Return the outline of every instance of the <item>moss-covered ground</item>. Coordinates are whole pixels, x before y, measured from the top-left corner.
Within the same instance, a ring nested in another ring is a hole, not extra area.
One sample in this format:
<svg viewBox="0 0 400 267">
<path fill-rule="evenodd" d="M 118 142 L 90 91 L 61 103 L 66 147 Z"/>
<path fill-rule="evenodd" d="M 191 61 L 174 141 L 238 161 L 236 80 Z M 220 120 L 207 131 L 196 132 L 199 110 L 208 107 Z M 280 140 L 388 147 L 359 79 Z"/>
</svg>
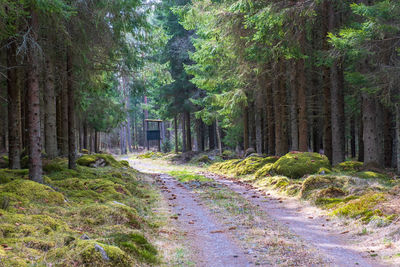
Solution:
<svg viewBox="0 0 400 267">
<path fill-rule="evenodd" d="M 44 162 L 45 185 L 28 180 L 28 170 L 0 169 L 0 261 L 5 266 L 123 266 L 152 265 L 160 263 L 159 253 L 153 244 L 158 226 L 153 217 L 152 210 L 159 196 L 144 178 L 144 175 L 129 167 L 129 163 L 119 161 L 107 154 L 85 155 L 78 160 L 79 165 L 76 170 L 69 170 L 65 159 L 57 159 Z M 99 168 L 87 167 L 89 162 L 101 158 L 107 162 L 107 166 Z"/>
<path fill-rule="evenodd" d="M 242 160 L 236 159 L 215 163 L 207 167 L 209 171 L 249 183 L 260 190 L 275 190 L 286 195 L 306 200 L 328 211 L 330 215 L 345 218 L 353 219 L 365 224 L 379 220 L 383 220 L 387 225 L 397 217 L 399 212 L 393 211 L 380 211 L 379 206 L 393 199 L 392 188 L 400 183 L 396 180 L 391 178 L 388 174 L 362 170 L 362 163 L 355 161 L 343 162 L 332 168 L 326 157 L 316 153 L 308 153 L 292 152 L 272 162 L 266 162 L 270 158 L 250 157 Z"/>
</svg>

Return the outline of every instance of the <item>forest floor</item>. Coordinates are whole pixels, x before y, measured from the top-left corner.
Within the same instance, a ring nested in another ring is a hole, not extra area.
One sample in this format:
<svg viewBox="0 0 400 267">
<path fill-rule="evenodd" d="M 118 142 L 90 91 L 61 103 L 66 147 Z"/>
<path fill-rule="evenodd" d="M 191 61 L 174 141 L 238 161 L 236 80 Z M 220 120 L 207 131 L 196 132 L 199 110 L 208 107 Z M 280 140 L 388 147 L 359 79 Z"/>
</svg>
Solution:
<svg viewBox="0 0 400 267">
<path fill-rule="evenodd" d="M 262 192 L 243 182 L 213 173 L 204 168 L 191 165 L 175 164 L 165 160 L 155 159 L 140 159 L 134 156 L 121 158 L 129 161 L 131 167 L 153 176 L 165 202 L 163 211 L 172 214 L 171 227 L 184 233 L 181 242 L 186 249 L 183 258 L 182 265 L 207 266 L 377 266 L 389 266 L 390 264 L 382 262 L 374 250 L 368 249 L 371 244 L 365 245 L 365 236 L 357 234 L 341 222 L 332 218 L 320 209 L 294 198 L 284 196 L 274 191 Z"/>
</svg>

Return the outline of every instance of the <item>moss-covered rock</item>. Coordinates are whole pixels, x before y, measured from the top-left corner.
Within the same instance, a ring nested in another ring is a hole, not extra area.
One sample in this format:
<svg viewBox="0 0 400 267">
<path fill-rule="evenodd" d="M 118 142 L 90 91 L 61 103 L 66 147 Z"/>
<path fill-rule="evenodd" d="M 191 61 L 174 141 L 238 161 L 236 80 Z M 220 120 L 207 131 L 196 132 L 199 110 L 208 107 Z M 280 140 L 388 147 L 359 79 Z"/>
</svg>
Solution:
<svg viewBox="0 0 400 267">
<path fill-rule="evenodd" d="M 14 169 L 0 169 L 0 184 L 2 184 L 10 182 L 13 180 L 18 179 L 28 179 L 29 170 L 27 169 L 20 169 L 22 170 Z"/>
<path fill-rule="evenodd" d="M 89 150 L 87 149 L 81 149 L 80 153 L 81 152 L 83 154 L 89 154 Z"/>
<path fill-rule="evenodd" d="M 241 161 L 240 159 L 234 159 L 225 161 L 221 162 L 218 162 L 211 165 L 208 169 L 211 171 L 228 174 L 234 172 L 236 167 Z"/>
<path fill-rule="evenodd" d="M 212 161 L 208 155 L 204 154 L 199 154 L 201 155 L 198 155 L 194 157 L 190 160 L 190 163 L 197 164 L 208 164 L 212 162 L 210 161 Z"/>
<path fill-rule="evenodd" d="M 92 155 L 84 155 L 77 159 L 77 164 L 88 167 L 97 166 L 98 162 L 100 166 L 104 161 L 104 166 L 110 166 L 118 168 L 124 166 L 111 155 L 107 154 L 94 154 Z"/>
<path fill-rule="evenodd" d="M 317 173 L 320 168 L 324 168 L 331 169 L 330 163 L 327 157 L 323 155 L 317 153 L 305 152 L 290 152 L 278 160 L 274 163 L 272 171 L 277 174 L 286 176 L 295 179 L 303 177 L 304 175 Z"/>
<path fill-rule="evenodd" d="M 125 160 L 123 160 L 119 161 L 120 164 L 125 167 L 130 167 L 130 166 L 129 162 Z"/>
<path fill-rule="evenodd" d="M 48 186 L 29 180 L 18 179 L 0 186 L 0 194 L 13 194 L 17 196 L 32 202 L 38 202 L 52 204 L 64 204 L 64 197 L 61 193 L 57 192 L 53 189 Z"/>
<path fill-rule="evenodd" d="M 225 160 L 230 159 L 232 159 L 236 157 L 236 153 L 234 151 L 230 150 L 224 150 L 222 154 L 222 158 Z"/>
<path fill-rule="evenodd" d="M 334 170 L 338 172 L 357 172 L 361 170 L 363 166 L 363 162 L 355 161 L 346 161 L 338 164 L 334 167 Z"/>
<path fill-rule="evenodd" d="M 116 244 L 122 249 L 128 253 L 133 255 L 143 261 L 150 263 L 157 263 L 158 261 L 157 255 L 158 253 L 156 248 L 150 243 L 148 241 L 142 234 L 137 232 L 126 234 L 119 233 L 112 236 L 112 241 Z"/>
</svg>

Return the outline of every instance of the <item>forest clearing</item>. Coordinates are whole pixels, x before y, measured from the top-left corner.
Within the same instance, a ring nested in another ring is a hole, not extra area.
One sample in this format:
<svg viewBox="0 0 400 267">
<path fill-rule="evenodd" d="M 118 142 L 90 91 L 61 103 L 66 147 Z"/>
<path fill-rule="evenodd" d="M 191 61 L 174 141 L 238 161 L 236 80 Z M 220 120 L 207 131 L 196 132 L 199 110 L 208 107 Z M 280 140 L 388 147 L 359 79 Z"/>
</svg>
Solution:
<svg viewBox="0 0 400 267">
<path fill-rule="evenodd" d="M 278 0 L 274 1 L 254 0 L 0 0 L 0 266 L 370 266 L 400 266 L 400 0 Z"/>
</svg>

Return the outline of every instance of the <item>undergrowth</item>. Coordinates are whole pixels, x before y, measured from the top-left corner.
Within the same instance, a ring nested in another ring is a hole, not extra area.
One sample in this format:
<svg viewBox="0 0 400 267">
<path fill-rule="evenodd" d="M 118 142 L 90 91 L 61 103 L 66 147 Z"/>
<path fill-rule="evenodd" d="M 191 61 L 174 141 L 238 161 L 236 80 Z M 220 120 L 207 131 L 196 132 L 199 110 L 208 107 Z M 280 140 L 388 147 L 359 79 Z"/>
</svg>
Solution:
<svg viewBox="0 0 400 267">
<path fill-rule="evenodd" d="M 143 175 L 131 168 L 127 162 L 118 161 L 110 155 L 105 154 L 85 155 L 78 160 L 79 164 L 76 170 L 68 170 L 67 160 L 61 158 L 44 162 L 45 185 L 28 180 L 28 170 L 0 169 L 0 261 L 5 266 L 133 266 L 141 264 L 156 264 L 160 262 L 158 252 L 149 240 L 153 239 L 157 228 L 153 223 L 151 210 L 158 196 L 143 179 Z M 107 167 L 96 168 L 86 167 L 86 163 L 99 158 L 105 159 Z"/>
</svg>

